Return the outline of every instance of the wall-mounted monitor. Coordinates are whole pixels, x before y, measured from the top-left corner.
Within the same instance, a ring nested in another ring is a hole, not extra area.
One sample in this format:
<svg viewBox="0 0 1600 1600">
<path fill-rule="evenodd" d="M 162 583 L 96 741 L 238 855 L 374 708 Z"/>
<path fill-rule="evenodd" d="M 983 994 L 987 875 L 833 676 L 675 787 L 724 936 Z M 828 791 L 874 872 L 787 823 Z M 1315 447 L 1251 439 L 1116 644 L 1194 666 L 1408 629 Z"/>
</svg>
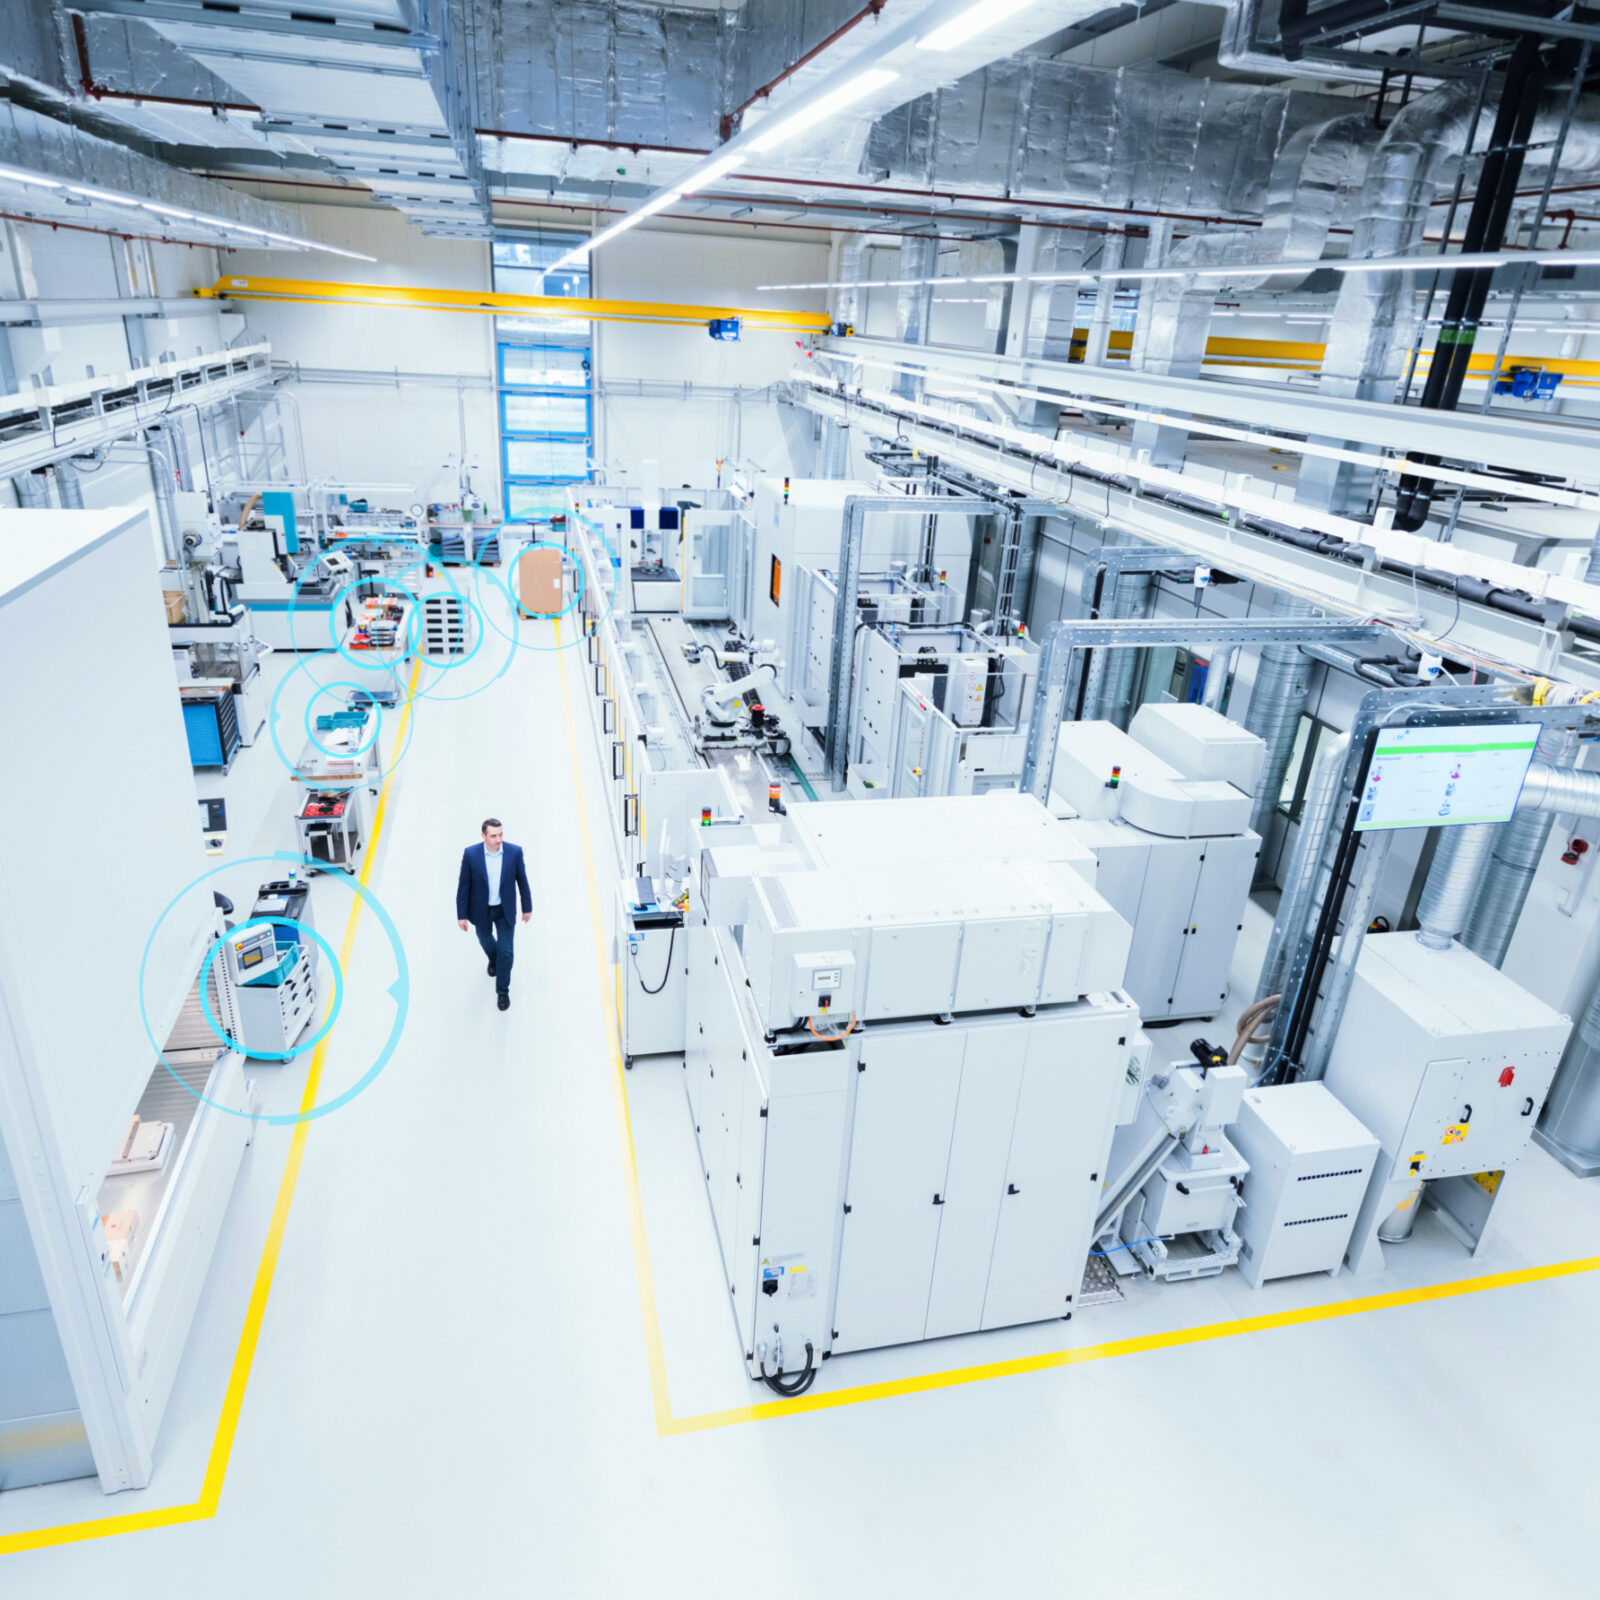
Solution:
<svg viewBox="0 0 1600 1600">
<path fill-rule="evenodd" d="M 1361 792 L 1356 824 L 1357 831 L 1506 822 L 1513 816 L 1541 729 L 1539 724 L 1488 723 L 1380 729 Z"/>
</svg>

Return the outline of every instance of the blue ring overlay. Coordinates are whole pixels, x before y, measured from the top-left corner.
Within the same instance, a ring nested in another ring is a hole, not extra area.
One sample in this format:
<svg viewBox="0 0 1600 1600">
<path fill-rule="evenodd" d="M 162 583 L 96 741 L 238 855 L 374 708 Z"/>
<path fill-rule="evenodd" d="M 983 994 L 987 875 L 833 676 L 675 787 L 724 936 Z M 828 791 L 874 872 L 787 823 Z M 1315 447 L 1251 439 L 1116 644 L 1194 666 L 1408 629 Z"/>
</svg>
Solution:
<svg viewBox="0 0 1600 1600">
<path fill-rule="evenodd" d="M 530 542 L 526 548 L 552 548 L 560 551 L 578 573 L 579 581 L 572 601 L 558 613 L 532 613 L 526 618 L 522 617 L 521 603 L 511 591 L 508 581 L 480 567 L 476 569 L 479 575 L 497 584 L 509 599 L 516 621 L 558 621 L 578 607 L 586 587 L 586 578 L 582 565 L 565 545 L 545 540 Z M 518 647 L 540 652 L 551 652 L 574 647 L 584 637 L 581 627 L 573 638 L 554 643 L 514 640 Z M 611 613 L 615 602 L 615 588 L 604 609 L 596 618 L 596 625 Z M 614 552 L 603 531 L 596 528 L 596 534 L 614 560 Z M 491 623 L 504 638 L 513 638 L 495 623 Z"/>
<path fill-rule="evenodd" d="M 200 997 L 207 1024 L 224 1045 L 252 1059 L 290 1060 L 307 1050 L 314 1048 L 331 1029 L 342 1007 L 344 995 L 344 978 L 338 959 L 330 944 L 315 929 L 290 918 L 266 915 L 247 919 L 214 940 L 201 969 Z M 231 936 L 248 927 L 271 924 L 295 928 L 303 935 L 309 935 L 327 955 L 335 980 L 334 1002 L 327 1020 L 317 1032 L 302 1043 L 282 1052 L 248 1050 L 238 1041 L 231 1038 L 216 1019 L 210 1004 L 207 981 L 222 945 Z"/>
<path fill-rule="evenodd" d="M 370 701 L 366 708 L 374 717 L 375 727 L 370 739 L 354 751 L 331 751 L 321 744 L 312 727 L 312 708 L 322 695 L 331 695 L 334 690 L 342 688 L 354 690 L 362 694 L 370 693 L 364 686 L 343 680 L 319 686 L 308 700 L 303 718 L 308 741 L 331 760 L 344 756 L 363 756 L 373 749 L 381 733 L 382 707 L 375 701 Z"/>
<path fill-rule="evenodd" d="M 330 660 L 338 654 L 332 650 L 326 650 L 310 656 L 301 656 L 279 682 L 269 702 L 268 731 L 274 748 L 282 764 L 298 781 L 299 769 L 282 746 L 278 731 L 278 724 L 283 716 L 278 707 L 279 697 L 298 672 L 304 670 L 315 686 L 313 696 L 331 686 L 318 683 L 310 670 L 319 662 Z M 385 773 L 392 771 L 409 751 L 415 735 L 415 718 L 406 721 L 406 737 L 403 745 L 392 753 L 391 757 L 384 769 Z M 365 693 L 371 693 L 360 685 L 349 685 L 361 689 Z M 334 684 L 343 684 L 347 680 L 333 680 Z"/>
<path fill-rule="evenodd" d="M 394 921 L 379 899 L 361 882 L 338 869 L 293 852 L 277 851 L 236 861 L 210 869 L 186 885 L 172 898 L 157 918 L 141 958 L 138 981 L 141 1019 L 147 1040 L 176 1083 L 199 1102 L 223 1113 L 273 1126 L 287 1126 L 312 1121 L 349 1103 L 375 1080 L 395 1053 L 409 1012 L 410 976 L 404 948 Z M 390 1031 L 373 1062 L 355 1083 L 339 1094 L 304 1111 L 263 1116 L 214 1102 L 185 1082 L 166 1060 L 163 1048 L 154 1036 L 144 994 L 151 947 L 166 918 L 186 895 L 220 873 L 261 862 L 279 870 L 286 864 L 340 880 L 370 909 L 384 931 L 394 953 L 397 975 L 387 990 L 397 1004 Z"/>
</svg>

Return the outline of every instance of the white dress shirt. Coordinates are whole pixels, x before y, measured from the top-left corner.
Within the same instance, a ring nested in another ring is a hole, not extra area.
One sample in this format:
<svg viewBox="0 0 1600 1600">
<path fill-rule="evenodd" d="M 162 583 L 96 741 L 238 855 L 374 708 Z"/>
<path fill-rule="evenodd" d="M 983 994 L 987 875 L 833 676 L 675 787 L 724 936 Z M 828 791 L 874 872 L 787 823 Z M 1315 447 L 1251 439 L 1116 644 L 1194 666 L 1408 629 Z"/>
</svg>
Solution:
<svg viewBox="0 0 1600 1600">
<path fill-rule="evenodd" d="M 491 852 L 486 845 L 484 853 L 490 906 L 495 907 L 501 905 L 501 882 L 504 859 L 504 846 Z"/>
</svg>

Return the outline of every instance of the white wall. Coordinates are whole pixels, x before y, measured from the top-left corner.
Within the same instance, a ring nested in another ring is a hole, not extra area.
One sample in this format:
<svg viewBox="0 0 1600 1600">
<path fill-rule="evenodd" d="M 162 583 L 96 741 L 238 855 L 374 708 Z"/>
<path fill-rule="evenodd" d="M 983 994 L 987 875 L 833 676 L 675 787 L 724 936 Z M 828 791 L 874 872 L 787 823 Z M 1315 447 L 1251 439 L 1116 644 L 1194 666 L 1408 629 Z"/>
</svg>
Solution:
<svg viewBox="0 0 1600 1600">
<path fill-rule="evenodd" d="M 712 485 L 718 459 L 749 462 L 776 473 L 790 470 L 789 456 L 773 405 L 752 395 L 737 401 L 730 391 L 760 389 L 785 378 L 801 357 L 794 332 L 745 328 L 736 344 L 714 341 L 705 326 L 608 323 L 597 325 L 597 374 L 607 394 L 598 408 L 596 462 L 627 473 L 620 481 L 637 484 L 644 459 L 657 461 L 662 485 Z M 646 226 L 625 234 L 593 257 L 593 292 L 596 297 L 739 308 L 826 310 L 823 291 L 759 292 L 760 284 L 823 281 L 828 277 L 828 245 L 678 232 Z M 627 397 L 627 387 L 641 383 L 657 388 L 664 383 L 690 386 L 670 396 Z"/>
<path fill-rule="evenodd" d="M 297 388 L 310 477 L 411 485 L 417 499 L 453 499 L 463 458 L 475 489 L 497 505 L 502 505 L 492 383 L 493 319 L 480 314 L 341 304 L 239 301 L 246 318 L 246 342 L 268 339 L 275 356 L 311 370 Z M 378 257 L 374 264 L 328 255 L 233 251 L 226 259 L 227 270 L 240 274 L 483 291 L 491 286 L 488 242 L 426 237 L 393 210 L 309 205 L 303 209 L 312 237 Z M 330 382 L 316 375 L 334 368 L 352 374 L 347 382 Z"/>
</svg>

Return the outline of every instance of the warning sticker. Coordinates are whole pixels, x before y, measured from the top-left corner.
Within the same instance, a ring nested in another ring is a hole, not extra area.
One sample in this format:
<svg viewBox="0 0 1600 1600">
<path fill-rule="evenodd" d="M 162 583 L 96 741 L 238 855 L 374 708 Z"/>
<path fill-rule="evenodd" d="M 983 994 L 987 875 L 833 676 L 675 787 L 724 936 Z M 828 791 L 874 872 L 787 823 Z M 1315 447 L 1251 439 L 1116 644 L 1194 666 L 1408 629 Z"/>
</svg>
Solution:
<svg viewBox="0 0 1600 1600">
<path fill-rule="evenodd" d="M 761 1264 L 762 1291 L 768 1295 L 782 1294 L 789 1299 L 808 1299 L 813 1297 L 815 1284 L 807 1269 L 805 1256 L 802 1252 L 778 1257 L 764 1258 Z"/>
<path fill-rule="evenodd" d="M 1474 1174 L 1473 1179 L 1485 1192 L 1492 1196 L 1496 1193 L 1504 1175 L 1504 1171 L 1494 1171 Z"/>
<path fill-rule="evenodd" d="M 1441 1144 L 1448 1145 L 1464 1142 L 1468 1133 L 1468 1124 L 1449 1124 L 1445 1129 Z"/>
</svg>

